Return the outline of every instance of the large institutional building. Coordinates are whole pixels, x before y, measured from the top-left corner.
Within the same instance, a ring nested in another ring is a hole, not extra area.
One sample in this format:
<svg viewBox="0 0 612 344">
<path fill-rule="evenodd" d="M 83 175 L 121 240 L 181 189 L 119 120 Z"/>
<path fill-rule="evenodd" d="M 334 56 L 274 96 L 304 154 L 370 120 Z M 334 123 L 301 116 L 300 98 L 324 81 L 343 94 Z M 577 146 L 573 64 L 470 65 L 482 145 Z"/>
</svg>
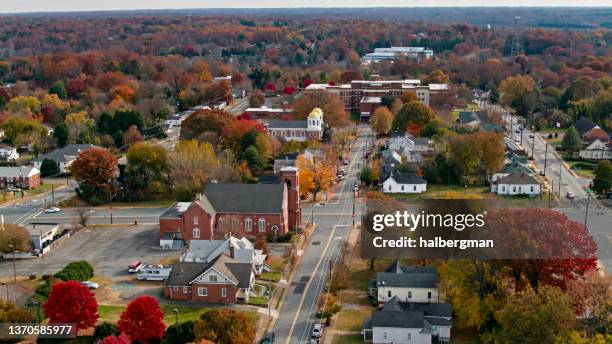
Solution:
<svg viewBox="0 0 612 344">
<path fill-rule="evenodd" d="M 308 116 L 306 120 L 270 120 L 264 124 L 269 135 L 281 141 L 294 141 L 321 140 L 323 135 L 324 126 L 323 117 L 323 111 L 319 108 L 314 108 Z"/>
<path fill-rule="evenodd" d="M 334 85 L 324 84 L 311 84 L 304 90 L 313 92 L 316 91 L 326 91 L 338 94 L 344 105 L 346 111 L 360 111 L 362 120 L 368 120 L 375 108 L 381 105 L 382 97 L 388 96 L 393 97 L 400 97 L 405 91 L 413 91 L 422 103 L 429 105 L 431 96 L 435 94 L 447 92 L 449 88 L 447 84 L 437 84 L 421 85 L 421 81 L 417 79 L 406 79 L 404 80 L 354 80 L 349 84 Z M 378 76 L 372 76 L 376 79 Z"/>
<path fill-rule="evenodd" d="M 388 48 L 375 48 L 374 52 L 364 55 L 362 59 L 364 63 L 378 62 L 383 61 L 392 61 L 396 59 L 401 56 L 408 57 L 414 59 L 429 58 L 433 57 L 434 53 L 433 50 L 422 47 L 392 47 Z"/>
</svg>

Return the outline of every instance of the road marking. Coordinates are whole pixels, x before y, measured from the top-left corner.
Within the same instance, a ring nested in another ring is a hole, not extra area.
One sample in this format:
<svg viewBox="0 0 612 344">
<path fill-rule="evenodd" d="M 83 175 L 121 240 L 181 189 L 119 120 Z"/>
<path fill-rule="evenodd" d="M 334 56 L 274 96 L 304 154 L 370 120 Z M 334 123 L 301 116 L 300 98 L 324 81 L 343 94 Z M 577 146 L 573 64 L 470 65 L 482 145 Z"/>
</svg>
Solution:
<svg viewBox="0 0 612 344">
<path fill-rule="evenodd" d="M 307 283 L 304 289 L 304 293 L 303 293 L 294 316 L 285 344 L 289 344 L 298 318 L 303 304 L 305 299 L 311 282 L 312 282 L 313 278 L 311 278 Z M 332 230 L 329 236 L 325 247 L 323 252 L 316 265 L 312 273 L 316 273 L 318 270 L 321 263 L 325 257 L 327 253 L 329 247 L 332 241 L 335 230 L 338 225 L 335 225 Z"/>
</svg>

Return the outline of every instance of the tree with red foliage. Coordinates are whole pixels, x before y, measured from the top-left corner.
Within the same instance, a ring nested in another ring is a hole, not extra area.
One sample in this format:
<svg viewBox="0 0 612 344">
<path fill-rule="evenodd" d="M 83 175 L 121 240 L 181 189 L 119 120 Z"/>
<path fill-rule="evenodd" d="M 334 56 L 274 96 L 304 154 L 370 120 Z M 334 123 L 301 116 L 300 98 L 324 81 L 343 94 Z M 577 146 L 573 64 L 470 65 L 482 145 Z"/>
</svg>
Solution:
<svg viewBox="0 0 612 344">
<path fill-rule="evenodd" d="M 503 231 L 503 235 L 520 246 L 515 249 L 521 252 L 530 252 L 532 257 L 541 259 L 515 259 L 501 263 L 510 267 L 519 288 L 527 283 L 536 289 L 539 284 L 550 285 L 566 289 L 569 281 L 584 277 L 588 272 L 596 269 L 596 245 L 585 226 L 570 219 L 564 214 L 550 209 L 540 209 L 528 208 L 526 209 L 502 209 L 491 211 L 486 216 L 486 224 L 489 229 Z M 509 242 L 506 246 L 514 245 Z M 539 257 L 533 257 L 536 253 Z"/>
<path fill-rule="evenodd" d="M 351 70 L 347 70 L 342 72 L 340 78 L 342 83 L 349 83 L 353 81 L 354 80 L 359 80 L 364 79 L 359 71 Z"/>
<path fill-rule="evenodd" d="M 282 91 L 282 94 L 285 95 L 292 95 L 296 93 L 297 91 L 297 89 L 293 86 L 285 86 Z"/>
<path fill-rule="evenodd" d="M 108 199 L 111 188 L 111 183 L 117 171 L 117 158 L 106 149 L 94 147 L 81 152 L 72 164 L 70 170 L 79 185 L 77 193 L 80 197 L 88 201 L 98 201 Z"/>
<path fill-rule="evenodd" d="M 129 336 L 124 333 L 118 336 L 111 335 L 106 337 L 99 342 L 99 344 L 131 344 L 132 342 Z"/>
<path fill-rule="evenodd" d="M 74 323 L 77 330 L 86 329 L 94 326 L 99 317 L 95 295 L 85 286 L 76 281 L 65 281 L 67 282 L 58 281 L 53 284 L 47 301 L 44 305 L 45 314 L 49 319 L 49 323 Z"/>
<path fill-rule="evenodd" d="M 260 132 L 266 131 L 261 122 L 255 120 L 247 119 L 241 119 L 234 121 L 230 122 L 223 130 L 222 136 L 226 141 L 235 143 L 245 134 L 253 130 Z"/>
<path fill-rule="evenodd" d="M 150 296 L 140 296 L 129 303 L 125 311 L 121 314 L 120 319 L 117 324 L 120 332 L 125 333 L 128 337 L 134 341 L 138 341 L 144 344 L 148 344 L 151 340 L 161 339 L 165 330 L 165 325 L 163 322 L 163 314 L 156 299 Z"/>
<path fill-rule="evenodd" d="M 302 87 L 305 89 L 306 88 L 313 83 L 312 79 L 308 78 L 305 78 L 302 83 Z"/>
<path fill-rule="evenodd" d="M 264 90 L 265 92 L 269 92 L 273 93 L 277 92 L 277 88 L 275 84 L 273 82 L 269 82 L 264 85 Z"/>
<path fill-rule="evenodd" d="M 143 135 L 141 134 L 136 125 L 131 125 L 128 130 L 124 135 L 124 144 L 128 146 L 130 146 L 134 144 L 135 143 L 143 141 L 144 139 Z"/>
</svg>

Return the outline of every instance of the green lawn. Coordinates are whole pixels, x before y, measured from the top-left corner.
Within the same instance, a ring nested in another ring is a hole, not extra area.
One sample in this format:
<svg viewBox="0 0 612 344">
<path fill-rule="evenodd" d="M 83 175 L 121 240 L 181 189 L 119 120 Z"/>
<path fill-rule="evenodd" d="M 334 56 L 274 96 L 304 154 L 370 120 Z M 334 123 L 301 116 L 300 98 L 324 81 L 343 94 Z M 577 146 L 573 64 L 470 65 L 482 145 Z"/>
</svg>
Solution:
<svg viewBox="0 0 612 344">
<path fill-rule="evenodd" d="M 161 308 L 164 314 L 164 322 L 167 326 L 175 323 L 175 314 L 173 311 L 175 308 L 179 310 L 178 315 L 178 321 L 183 322 L 191 320 L 197 320 L 201 314 L 205 312 L 208 308 L 196 306 L 182 306 L 162 305 Z M 126 306 L 103 305 L 99 305 L 98 310 L 100 317 L 98 321 L 100 322 L 105 321 L 116 323 Z"/>
<path fill-rule="evenodd" d="M 369 318 L 371 315 L 371 307 L 366 307 L 362 309 L 354 309 L 342 310 L 335 315 L 335 329 L 339 331 L 360 331 L 366 318 Z"/>
<path fill-rule="evenodd" d="M 266 297 L 250 297 L 248 303 L 252 305 L 259 306 L 267 306 L 268 304 L 268 298 Z"/>
<path fill-rule="evenodd" d="M 390 196 L 399 199 L 475 199 L 488 198 L 490 197 L 488 193 L 489 189 L 485 186 L 481 187 L 477 187 L 469 186 L 467 187 L 455 185 L 447 185 L 431 184 L 427 186 L 427 191 L 419 194 L 387 194 Z"/>
<path fill-rule="evenodd" d="M 566 162 L 575 173 L 582 177 L 590 178 L 594 178 L 594 172 L 597 167 L 597 164 L 592 162 L 582 161 L 566 161 Z"/>
<path fill-rule="evenodd" d="M 267 281 L 277 282 L 280 281 L 281 277 L 281 272 L 277 271 L 273 271 L 269 272 L 263 272 L 259 277 L 260 280 Z"/>
<path fill-rule="evenodd" d="M 353 335 L 338 335 L 334 336 L 332 343 L 333 344 L 354 344 L 363 343 L 363 337 L 359 334 L 355 334 Z"/>
<path fill-rule="evenodd" d="M 266 262 L 266 263 L 271 269 L 281 271 L 279 270 L 283 270 L 287 263 L 287 259 L 283 258 L 279 256 L 270 256 Z"/>
</svg>

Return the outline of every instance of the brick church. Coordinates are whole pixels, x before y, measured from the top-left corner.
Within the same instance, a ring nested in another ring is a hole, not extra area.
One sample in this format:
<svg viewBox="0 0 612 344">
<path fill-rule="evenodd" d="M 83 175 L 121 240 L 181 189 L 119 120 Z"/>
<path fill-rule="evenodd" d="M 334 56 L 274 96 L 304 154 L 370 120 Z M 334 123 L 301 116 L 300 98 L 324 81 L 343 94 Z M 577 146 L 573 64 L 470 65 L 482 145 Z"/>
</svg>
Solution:
<svg viewBox="0 0 612 344">
<path fill-rule="evenodd" d="M 220 183 L 210 183 L 206 185 L 203 193 L 197 195 L 196 200 L 192 202 L 180 202 L 167 209 L 160 217 L 160 246 L 167 248 L 171 248 L 179 242 L 187 242 L 192 239 L 213 239 L 229 232 L 237 233 L 241 231 L 245 236 L 253 238 L 262 235 L 283 236 L 291 229 L 297 229 L 301 224 L 301 213 L 297 167 L 284 167 L 279 172 L 276 183 L 260 184 Z"/>
</svg>

